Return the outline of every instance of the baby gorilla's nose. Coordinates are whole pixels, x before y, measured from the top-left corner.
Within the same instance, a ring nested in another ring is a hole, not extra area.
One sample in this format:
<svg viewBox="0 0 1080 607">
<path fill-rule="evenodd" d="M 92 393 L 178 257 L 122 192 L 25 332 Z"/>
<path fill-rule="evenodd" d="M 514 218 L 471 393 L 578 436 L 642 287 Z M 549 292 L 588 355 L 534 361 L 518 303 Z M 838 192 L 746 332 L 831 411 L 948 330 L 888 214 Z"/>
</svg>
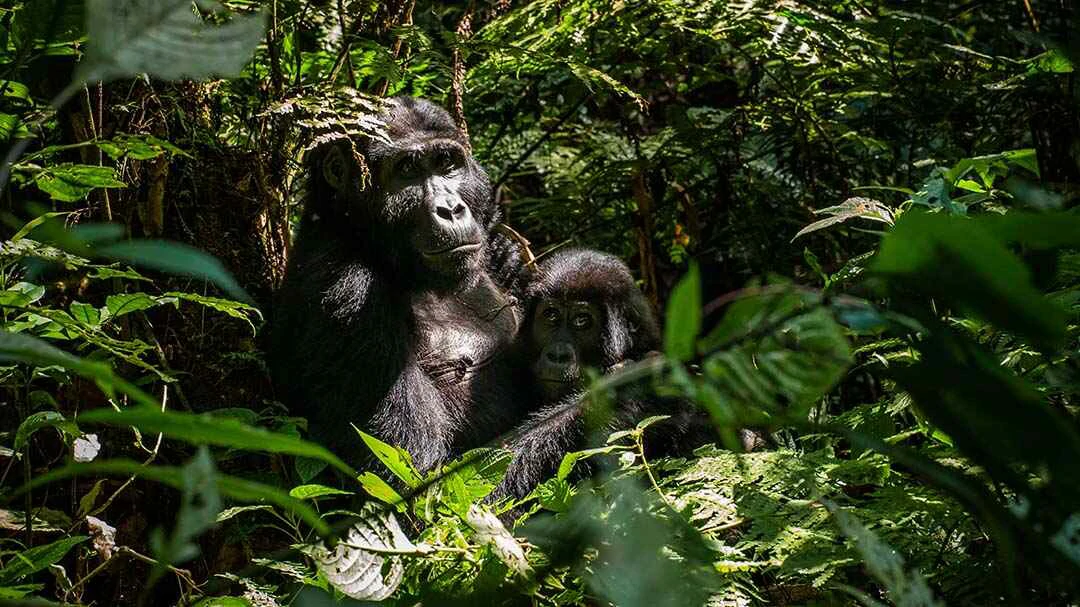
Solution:
<svg viewBox="0 0 1080 607">
<path fill-rule="evenodd" d="M 548 362 L 556 365 L 565 366 L 574 362 L 575 358 L 575 352 L 571 345 L 564 342 L 551 344 L 545 351 L 545 357 Z"/>
</svg>

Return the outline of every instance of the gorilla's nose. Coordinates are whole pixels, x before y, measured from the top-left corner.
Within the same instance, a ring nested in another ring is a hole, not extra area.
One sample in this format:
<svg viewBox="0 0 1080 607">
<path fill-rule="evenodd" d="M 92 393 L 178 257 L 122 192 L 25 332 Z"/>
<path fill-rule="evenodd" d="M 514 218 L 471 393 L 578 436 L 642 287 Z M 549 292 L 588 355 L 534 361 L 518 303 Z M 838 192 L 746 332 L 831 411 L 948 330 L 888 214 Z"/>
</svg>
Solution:
<svg viewBox="0 0 1080 607">
<path fill-rule="evenodd" d="M 546 349 L 545 356 L 549 363 L 565 366 L 573 362 L 575 358 L 574 350 L 568 343 L 556 343 L 551 345 Z"/>
<path fill-rule="evenodd" d="M 433 215 L 438 223 L 454 226 L 453 225 L 465 222 L 471 218 L 471 213 L 468 206 L 459 199 L 448 199 L 436 200 L 434 204 Z"/>
</svg>

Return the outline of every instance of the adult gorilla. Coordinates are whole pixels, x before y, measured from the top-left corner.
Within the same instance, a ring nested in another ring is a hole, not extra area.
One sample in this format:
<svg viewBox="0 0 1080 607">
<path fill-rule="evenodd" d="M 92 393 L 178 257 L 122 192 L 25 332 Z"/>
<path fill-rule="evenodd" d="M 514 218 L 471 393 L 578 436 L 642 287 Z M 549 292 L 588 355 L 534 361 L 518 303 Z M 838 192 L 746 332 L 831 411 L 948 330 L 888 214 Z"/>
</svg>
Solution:
<svg viewBox="0 0 1080 607">
<path fill-rule="evenodd" d="M 520 320 L 513 300 L 492 278 L 497 259 L 503 276 L 513 279 L 522 266 L 511 242 L 491 232 L 500 218 L 486 174 L 473 159 L 454 122 L 444 110 L 422 99 L 389 99 L 383 116 L 390 141 L 353 142 L 370 171 L 370 183 L 349 142 L 339 142 L 316 152 L 310 162 L 310 195 L 276 306 L 269 356 L 279 394 L 293 410 L 307 417 L 313 437 L 355 463 L 367 456 L 351 424 L 410 451 L 418 468 L 427 470 L 462 450 L 486 442 L 520 418 L 499 390 L 508 382 L 491 363 L 516 337 Z"/>
</svg>

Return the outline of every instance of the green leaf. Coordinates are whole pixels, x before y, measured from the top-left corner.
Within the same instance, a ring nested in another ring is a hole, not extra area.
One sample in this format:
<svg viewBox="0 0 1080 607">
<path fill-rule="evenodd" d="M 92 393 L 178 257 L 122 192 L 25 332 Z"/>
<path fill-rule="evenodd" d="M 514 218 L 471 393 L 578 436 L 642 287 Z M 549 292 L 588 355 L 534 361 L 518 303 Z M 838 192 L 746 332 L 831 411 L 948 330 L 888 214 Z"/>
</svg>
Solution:
<svg viewBox="0 0 1080 607">
<path fill-rule="evenodd" d="M 145 293 L 139 292 L 140 293 L 110 295 L 106 299 L 106 308 L 111 318 L 116 318 L 131 313 L 152 308 L 175 300 L 168 298 L 164 298 L 151 296 Z"/>
<path fill-rule="evenodd" d="M 34 547 L 16 554 L 10 558 L 4 568 L 0 570 L 0 584 L 9 584 L 24 579 L 30 575 L 46 568 L 62 559 L 73 547 L 89 539 L 85 536 L 71 536 L 46 545 Z"/>
<path fill-rule="evenodd" d="M 295 487 L 289 492 L 289 496 L 299 499 L 311 499 L 319 497 L 334 495 L 355 495 L 352 492 L 317 484 L 308 484 Z"/>
<path fill-rule="evenodd" d="M 410 488 L 418 488 L 422 483 L 422 478 L 413 465 L 411 455 L 402 448 L 390 445 L 354 427 L 363 441 L 376 457 L 385 467 Z"/>
<path fill-rule="evenodd" d="M 54 411 L 45 411 L 29 415 L 20 424 L 16 432 L 13 445 L 13 449 L 17 452 L 22 452 L 32 434 L 38 430 L 48 427 L 55 427 L 69 437 L 77 437 L 83 434 L 74 422 L 66 419 L 61 413 Z"/>
<path fill-rule="evenodd" d="M 0 292 L 0 306 L 14 307 L 18 308 L 25 307 L 40 300 L 46 293 L 45 287 L 25 282 L 19 282 L 8 289 Z"/>
<path fill-rule="evenodd" d="M 245 512 L 266 511 L 273 511 L 272 507 L 268 505 L 251 505 L 245 506 L 233 507 L 222 510 L 216 517 L 216 522 L 220 523 L 231 519 Z"/>
<path fill-rule="evenodd" d="M 445 490 L 445 499 L 448 506 L 460 515 L 464 515 L 471 505 L 483 499 L 502 481 L 512 460 L 512 453 L 506 450 L 491 448 L 477 448 L 467 452 L 460 457 L 443 466 L 440 470 L 431 474 L 431 478 L 438 479 L 436 483 Z"/>
<path fill-rule="evenodd" d="M 253 306 L 243 303 L 225 299 L 181 292 L 167 292 L 166 296 L 198 304 L 223 313 L 233 318 L 243 320 L 248 323 L 254 333 L 256 328 L 251 318 L 255 316 L 262 320 L 262 313 Z"/>
<path fill-rule="evenodd" d="M 710 386 L 697 396 L 718 422 L 730 423 L 733 412 L 750 417 L 761 411 L 800 417 L 840 379 L 850 362 L 850 352 L 843 330 L 828 311 L 821 308 L 819 296 L 786 289 L 772 292 L 766 290 L 780 285 L 769 285 L 762 294 L 740 299 L 731 305 L 718 325 L 702 342 L 702 347 L 710 352 L 702 365 Z"/>
<path fill-rule="evenodd" d="M 22 584 L 24 585 L 6 586 L 0 586 L 0 600 L 8 600 L 21 599 L 32 593 L 39 591 L 44 588 L 44 584 Z M 30 607 L 52 607 L 55 605 L 59 607 L 60 604 L 46 601 L 41 599 L 42 602 L 22 603 Z"/>
<path fill-rule="evenodd" d="M 4 331 L 0 331 L 0 360 L 16 361 L 44 367 L 55 365 L 71 370 L 109 386 L 117 382 L 110 367 L 106 364 L 79 358 L 60 350 L 40 339 L 26 335 Z"/>
<path fill-rule="evenodd" d="M 1045 398 L 1031 385 L 1003 367 L 976 343 L 944 325 L 934 327 L 918 344 L 921 355 L 916 364 L 893 371 L 899 385 L 913 397 L 919 408 L 934 425 L 948 434 L 960 449 L 986 469 L 992 477 L 1008 484 L 1021 496 L 1028 490 L 1028 481 L 1015 474 L 1016 465 L 1025 464 L 1030 470 L 1045 474 L 1043 490 L 1057 496 L 1052 502 L 1067 508 L 1080 502 L 1080 485 L 1076 481 L 1076 462 L 1080 460 L 1080 434 L 1067 416 L 1045 402 Z"/>
<path fill-rule="evenodd" d="M 619 445 L 610 445 L 608 446 L 588 449 L 569 453 L 564 456 L 560 463 L 557 473 L 556 478 L 565 481 L 569 476 L 578 462 L 596 455 L 607 454 L 625 450 L 626 447 Z"/>
<path fill-rule="evenodd" d="M 103 319 L 101 310 L 89 304 L 77 302 L 72 302 L 69 306 L 69 311 L 73 319 L 83 325 L 92 328 L 100 327 Z"/>
<path fill-rule="evenodd" d="M 126 188 L 126 184 L 116 179 L 113 168 L 104 166 L 82 165 L 66 163 L 46 168 L 36 174 L 34 180 L 36 185 L 53 199 L 66 202 L 73 202 L 82 200 L 93 190 L 99 188 Z"/>
<path fill-rule="evenodd" d="M 1026 249 L 1045 250 L 1068 248 L 1080 248 L 1080 215 L 1069 212 L 1053 212 L 1039 213 L 1014 211 L 1003 215 L 990 214 L 977 217 L 975 221 L 996 238 L 1005 243 L 1014 243 L 1023 245 Z"/>
<path fill-rule="evenodd" d="M 237 282 L 219 260 L 196 248 L 181 243 L 159 240 L 131 240 L 102 247 L 97 250 L 100 255 L 113 259 L 127 262 L 137 266 L 150 268 L 165 272 L 205 279 L 217 285 L 233 298 L 246 303 L 253 303 L 252 299 Z"/>
<path fill-rule="evenodd" d="M 25 492 L 53 482 L 79 476 L 134 476 L 159 483 L 180 490 L 185 486 L 183 468 L 168 466 L 150 466 L 130 460 L 106 460 L 98 462 L 71 464 L 37 476 L 17 490 L 12 496 L 19 496 Z M 322 536 L 330 536 L 330 528 L 313 509 L 304 502 L 291 497 L 280 489 L 259 483 L 218 473 L 214 476 L 217 488 L 223 496 L 242 502 L 263 502 L 277 506 L 296 514 Z"/>
<path fill-rule="evenodd" d="M 1000 221 L 982 219 L 974 221 L 959 217 L 909 211 L 903 215 L 894 228 L 885 238 L 871 267 L 872 271 L 902 287 L 929 295 L 942 304 L 956 306 L 963 312 L 974 315 L 1031 340 L 1037 347 L 1052 350 L 1064 343 L 1065 313 L 1035 288 L 1030 271 L 1005 245 L 1006 240 L 1029 239 L 1046 244 L 1060 244 L 1076 238 L 1052 227 L 1052 217 L 1060 218 L 1063 229 L 1076 225 L 1075 220 L 1065 215 L 1046 215 L 1043 221 L 1032 215 L 1021 215 L 1015 220 L 1004 218 Z M 1049 230 L 1045 236 L 1038 236 L 1037 231 L 1043 228 Z"/>
<path fill-rule="evenodd" d="M 215 524 L 222 509 L 222 501 L 217 482 L 217 470 L 208 448 L 200 447 L 188 463 L 179 469 L 182 479 L 180 508 L 171 531 L 167 536 L 161 529 L 156 529 L 150 534 L 149 542 L 154 554 L 161 563 L 183 563 L 197 556 L 200 552 L 200 548 L 196 542 L 196 538 Z M 155 574 L 164 568 L 158 565 Z"/>
<path fill-rule="evenodd" d="M 379 477 L 371 472 L 366 472 L 357 478 L 365 491 L 373 497 L 385 503 L 395 506 L 399 512 L 406 512 L 406 506 L 402 497 L 387 483 Z"/>
<path fill-rule="evenodd" d="M 303 457 L 295 457 L 293 466 L 301 481 L 308 482 L 313 479 L 329 465 L 325 461 Z"/>
<path fill-rule="evenodd" d="M 96 145 L 113 159 L 118 160 L 126 157 L 136 160 L 147 160 L 159 157 L 164 154 L 189 156 L 183 150 L 168 142 L 151 135 L 118 135 L 109 140 L 96 141 Z"/>
<path fill-rule="evenodd" d="M 202 79 L 211 76 L 229 77 L 238 75 L 263 37 L 265 30 L 265 15 L 232 15 L 226 24 L 217 26 L 209 25 L 193 12 L 190 0 L 87 0 L 87 33 L 89 40 L 85 57 L 77 71 L 77 80 L 96 81 L 132 77 L 147 72 L 165 80 Z"/>
<path fill-rule="evenodd" d="M 206 444 L 260 452 L 279 453 L 322 460 L 351 477 L 357 476 L 354 470 L 323 447 L 292 436 L 270 432 L 264 429 L 250 426 L 236 420 L 208 414 L 197 414 L 168 411 L 162 411 L 155 407 L 133 407 L 119 411 L 102 408 L 80 414 L 79 421 L 87 423 L 103 423 L 120 426 L 133 426 L 145 433 L 159 433 L 194 444 Z"/>
<path fill-rule="evenodd" d="M 691 262 L 688 274 L 675 286 L 668 304 L 665 327 L 665 351 L 670 358 L 681 361 L 688 361 L 696 355 L 695 343 L 701 327 L 701 286 L 698 266 Z"/>
</svg>

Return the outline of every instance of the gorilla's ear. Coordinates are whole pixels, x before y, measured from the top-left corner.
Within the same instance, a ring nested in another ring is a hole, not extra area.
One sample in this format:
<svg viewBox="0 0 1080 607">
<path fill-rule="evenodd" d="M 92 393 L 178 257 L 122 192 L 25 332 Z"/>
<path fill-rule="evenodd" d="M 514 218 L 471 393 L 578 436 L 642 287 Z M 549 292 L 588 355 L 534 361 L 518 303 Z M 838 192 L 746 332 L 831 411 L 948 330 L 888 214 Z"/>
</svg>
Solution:
<svg viewBox="0 0 1080 607">
<path fill-rule="evenodd" d="M 629 329 L 630 323 L 620 306 L 612 303 L 605 303 L 603 307 L 606 318 L 602 333 L 602 352 L 605 359 L 605 365 L 610 366 L 624 361 L 634 348 L 634 337 Z"/>
<path fill-rule="evenodd" d="M 341 191 L 345 190 L 349 182 L 350 174 L 350 156 L 344 148 L 340 145 L 332 145 L 325 155 L 322 160 L 322 175 L 327 184 L 336 190 Z"/>
</svg>

